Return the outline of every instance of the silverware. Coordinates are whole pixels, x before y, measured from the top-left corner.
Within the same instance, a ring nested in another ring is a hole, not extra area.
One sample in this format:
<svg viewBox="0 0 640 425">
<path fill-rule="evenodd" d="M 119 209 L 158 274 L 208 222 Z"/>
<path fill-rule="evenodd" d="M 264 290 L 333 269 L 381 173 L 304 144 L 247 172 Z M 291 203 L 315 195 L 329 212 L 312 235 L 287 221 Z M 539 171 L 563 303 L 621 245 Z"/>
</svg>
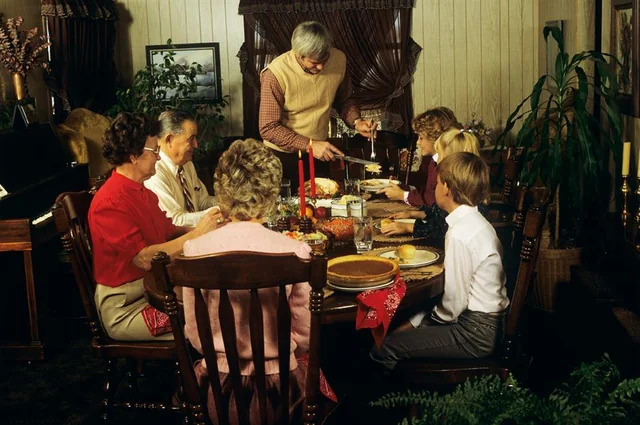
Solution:
<svg viewBox="0 0 640 425">
<path fill-rule="evenodd" d="M 370 161 L 363 159 L 349 156 L 345 155 L 334 155 L 334 158 L 338 159 L 342 159 L 343 161 L 361 164 L 369 165 L 374 164 L 378 164 L 378 162 Z"/>
<path fill-rule="evenodd" d="M 371 156 L 370 158 L 373 163 L 376 159 L 376 155 L 374 143 L 375 143 L 375 139 L 373 125 L 374 127 L 374 122 L 372 119 L 371 124 L 371 128 L 370 132 L 369 139 L 371 146 Z"/>
</svg>

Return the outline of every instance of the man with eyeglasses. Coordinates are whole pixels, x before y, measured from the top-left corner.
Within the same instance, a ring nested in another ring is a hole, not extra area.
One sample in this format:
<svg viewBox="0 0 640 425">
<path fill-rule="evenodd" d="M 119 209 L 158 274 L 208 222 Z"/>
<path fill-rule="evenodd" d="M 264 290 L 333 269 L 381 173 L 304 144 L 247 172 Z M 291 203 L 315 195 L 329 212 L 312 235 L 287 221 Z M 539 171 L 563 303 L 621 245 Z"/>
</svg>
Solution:
<svg viewBox="0 0 640 425">
<path fill-rule="evenodd" d="M 283 170 L 285 177 L 297 180 L 295 168 L 298 157 L 297 151 L 308 152 L 310 140 L 313 140 L 313 154 L 315 158 L 324 161 L 329 161 L 343 152 L 327 141 L 331 107 L 336 108 L 347 125 L 354 128 L 367 138 L 373 129 L 370 121 L 362 120 L 359 109 L 352 98 L 351 82 L 346 69 L 346 57 L 343 52 L 333 47 L 333 40 L 327 28 L 318 22 L 310 21 L 299 24 L 294 31 L 291 40 L 292 49 L 274 59 L 261 73 L 261 97 L 259 117 L 259 130 L 265 144 L 273 149 L 283 164 Z M 293 164 L 293 176 L 291 170 Z"/>
<path fill-rule="evenodd" d="M 170 110 L 162 113 L 158 119 L 160 129 L 158 138 L 160 150 L 160 159 L 156 162 L 156 174 L 144 182 L 145 186 L 156 194 L 159 199 L 159 207 L 163 210 L 176 226 L 195 226 L 202 217 L 216 205 L 215 197 L 208 194 L 207 189 L 197 175 L 192 160 L 194 151 L 198 145 L 197 138 L 198 130 L 196 121 L 190 114 L 180 111 Z"/>
</svg>

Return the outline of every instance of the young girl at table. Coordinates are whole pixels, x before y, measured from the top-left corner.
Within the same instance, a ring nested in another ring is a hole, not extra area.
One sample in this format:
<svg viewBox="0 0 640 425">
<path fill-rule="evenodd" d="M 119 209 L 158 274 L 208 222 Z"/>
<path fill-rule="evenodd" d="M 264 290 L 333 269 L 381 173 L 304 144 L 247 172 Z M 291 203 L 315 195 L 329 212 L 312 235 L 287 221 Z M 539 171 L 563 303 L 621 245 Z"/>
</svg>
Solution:
<svg viewBox="0 0 640 425">
<path fill-rule="evenodd" d="M 392 219 L 411 218 L 416 218 L 415 223 L 404 223 L 396 222 L 386 225 L 381 228 L 382 233 L 388 235 L 411 234 L 416 238 L 428 238 L 439 242 L 438 245 L 443 239 L 447 229 L 447 225 L 445 219 L 447 213 L 444 211 L 435 203 L 421 206 L 419 211 L 407 211 L 394 214 L 388 217 Z M 475 135 L 467 130 L 452 128 L 443 133 L 436 141 L 433 147 L 434 153 L 432 161 L 437 162 L 454 153 L 459 152 L 469 152 L 479 156 L 479 143 Z M 434 176 L 437 174 L 434 169 Z"/>
<path fill-rule="evenodd" d="M 412 128 L 418 135 L 417 147 L 419 147 L 420 153 L 428 162 L 427 171 L 427 178 L 424 186 L 420 190 L 414 189 L 406 191 L 398 185 L 392 184 L 376 193 L 384 194 L 391 200 L 399 200 L 403 201 L 409 205 L 418 207 L 423 206 L 430 206 L 435 204 L 436 169 L 437 158 L 434 146 L 437 139 L 446 131 L 451 128 L 461 128 L 452 110 L 446 107 L 441 106 L 426 111 L 415 117 L 412 121 Z"/>
<path fill-rule="evenodd" d="M 393 369 L 398 360 L 412 358 L 448 357 L 453 358 L 477 358 L 491 355 L 502 332 L 504 317 L 509 301 L 507 297 L 501 256 L 502 247 L 493 227 L 478 210 L 477 206 L 489 196 L 489 169 L 485 161 L 472 153 L 461 152 L 452 154 L 439 162 L 437 169 L 436 203 L 449 214 L 446 219 L 449 227 L 445 237 L 444 278 L 445 285 L 442 299 L 431 311 L 417 314 L 394 332 L 387 336 L 380 348 L 374 346 L 370 353 L 372 359 L 389 369 Z"/>
</svg>

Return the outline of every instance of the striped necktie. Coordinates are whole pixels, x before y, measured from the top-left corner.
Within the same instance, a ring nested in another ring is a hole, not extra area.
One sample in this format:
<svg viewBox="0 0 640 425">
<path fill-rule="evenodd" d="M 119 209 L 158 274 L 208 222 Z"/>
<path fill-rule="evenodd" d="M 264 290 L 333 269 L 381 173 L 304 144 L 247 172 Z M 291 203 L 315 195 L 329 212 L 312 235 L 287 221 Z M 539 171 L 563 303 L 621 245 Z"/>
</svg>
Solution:
<svg viewBox="0 0 640 425">
<path fill-rule="evenodd" d="M 183 166 L 178 166 L 178 172 L 179 178 L 183 193 L 185 202 L 185 207 L 188 212 L 195 212 L 194 204 L 191 198 L 190 192 L 188 188 L 184 174 L 184 170 Z"/>
</svg>

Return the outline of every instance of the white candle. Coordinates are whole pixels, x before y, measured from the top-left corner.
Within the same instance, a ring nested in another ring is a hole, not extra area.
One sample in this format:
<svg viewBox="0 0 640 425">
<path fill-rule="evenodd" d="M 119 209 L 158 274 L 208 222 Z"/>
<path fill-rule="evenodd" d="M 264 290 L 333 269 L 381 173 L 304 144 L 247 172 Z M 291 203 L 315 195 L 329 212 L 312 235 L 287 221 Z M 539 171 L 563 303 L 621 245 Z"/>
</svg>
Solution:
<svg viewBox="0 0 640 425">
<path fill-rule="evenodd" d="M 631 143 L 626 141 L 623 145 L 622 166 L 622 175 L 624 176 L 628 176 L 629 174 L 630 158 L 630 153 Z"/>
</svg>

